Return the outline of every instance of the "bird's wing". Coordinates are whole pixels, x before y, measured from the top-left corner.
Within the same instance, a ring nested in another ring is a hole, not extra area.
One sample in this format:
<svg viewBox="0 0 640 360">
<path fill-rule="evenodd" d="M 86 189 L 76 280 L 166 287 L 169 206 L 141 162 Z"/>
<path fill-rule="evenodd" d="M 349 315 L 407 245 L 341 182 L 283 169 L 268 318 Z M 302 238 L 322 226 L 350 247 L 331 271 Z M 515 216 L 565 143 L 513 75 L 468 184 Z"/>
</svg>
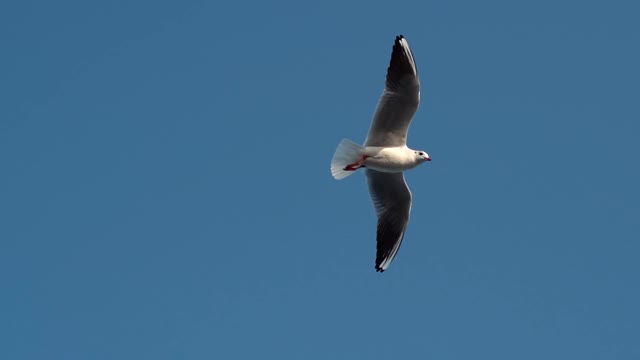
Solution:
<svg viewBox="0 0 640 360">
<path fill-rule="evenodd" d="M 392 147 L 406 145 L 407 131 L 412 118 L 418 107 L 420 99 L 420 86 L 416 64 L 408 43 L 404 37 L 401 35 L 396 37 L 389 66 L 387 72 L 385 88 L 377 106 L 364 146 L 373 146 Z"/>
<path fill-rule="evenodd" d="M 370 195 L 378 218 L 377 229 L 377 236 L 376 271 L 382 272 L 387 269 L 397 253 L 403 239 L 408 222 L 411 208 L 411 193 L 405 181 L 403 173 L 385 173 L 367 169 L 366 176 Z"/>
</svg>

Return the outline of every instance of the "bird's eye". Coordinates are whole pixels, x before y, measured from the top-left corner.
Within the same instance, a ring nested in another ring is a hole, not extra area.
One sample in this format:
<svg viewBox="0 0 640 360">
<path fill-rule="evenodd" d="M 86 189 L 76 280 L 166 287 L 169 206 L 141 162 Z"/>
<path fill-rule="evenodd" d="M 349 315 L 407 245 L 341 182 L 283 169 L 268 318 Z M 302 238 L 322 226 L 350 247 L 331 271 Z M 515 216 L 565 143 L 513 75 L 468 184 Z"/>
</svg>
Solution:
<svg viewBox="0 0 640 360">
<path fill-rule="evenodd" d="M 422 156 L 424 154 L 421 152 L 419 152 L 419 155 Z"/>
</svg>

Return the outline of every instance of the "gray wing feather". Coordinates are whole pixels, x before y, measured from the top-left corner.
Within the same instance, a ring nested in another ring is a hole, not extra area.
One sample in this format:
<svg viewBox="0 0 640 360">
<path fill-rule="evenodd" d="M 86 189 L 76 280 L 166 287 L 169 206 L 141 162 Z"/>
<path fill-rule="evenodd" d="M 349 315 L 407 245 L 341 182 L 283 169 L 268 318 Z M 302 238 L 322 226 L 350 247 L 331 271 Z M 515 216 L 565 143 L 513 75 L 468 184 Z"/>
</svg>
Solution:
<svg viewBox="0 0 640 360">
<path fill-rule="evenodd" d="M 366 174 L 367 182 L 371 198 L 378 218 L 377 231 L 376 271 L 384 271 L 392 261 L 400 247 L 409 219 L 411 207 L 411 193 L 405 181 L 403 173 L 385 173 L 367 169 Z"/>
<path fill-rule="evenodd" d="M 416 64 L 406 39 L 401 35 L 396 37 L 386 78 L 385 89 L 379 101 L 370 127 L 365 146 L 375 146 L 392 147 L 406 145 L 407 131 L 413 116 L 418 108 L 420 97 L 420 84 Z"/>
</svg>

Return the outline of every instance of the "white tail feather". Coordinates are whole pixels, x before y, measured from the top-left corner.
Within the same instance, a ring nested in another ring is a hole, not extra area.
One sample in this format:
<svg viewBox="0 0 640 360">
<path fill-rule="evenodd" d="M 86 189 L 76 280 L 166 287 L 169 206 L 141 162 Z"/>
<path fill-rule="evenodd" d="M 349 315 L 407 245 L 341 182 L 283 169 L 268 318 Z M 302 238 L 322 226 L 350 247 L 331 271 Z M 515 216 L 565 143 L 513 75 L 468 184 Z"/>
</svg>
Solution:
<svg viewBox="0 0 640 360">
<path fill-rule="evenodd" d="M 331 170 L 332 176 L 336 179 L 342 179 L 354 173 L 356 171 L 345 171 L 344 168 L 348 165 L 359 161 L 364 153 L 364 148 L 361 146 L 347 139 L 343 139 L 339 144 L 333 156 L 331 163 Z"/>
</svg>

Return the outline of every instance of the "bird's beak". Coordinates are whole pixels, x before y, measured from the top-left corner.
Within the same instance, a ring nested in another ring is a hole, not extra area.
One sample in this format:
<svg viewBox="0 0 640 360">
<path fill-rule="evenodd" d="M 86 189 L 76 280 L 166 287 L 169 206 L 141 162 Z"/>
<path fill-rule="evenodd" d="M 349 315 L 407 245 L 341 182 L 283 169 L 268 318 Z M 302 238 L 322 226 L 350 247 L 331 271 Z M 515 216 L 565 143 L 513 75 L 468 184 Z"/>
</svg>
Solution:
<svg viewBox="0 0 640 360">
<path fill-rule="evenodd" d="M 426 160 L 424 161 L 431 161 L 431 158 L 427 156 L 423 158 Z"/>
</svg>

